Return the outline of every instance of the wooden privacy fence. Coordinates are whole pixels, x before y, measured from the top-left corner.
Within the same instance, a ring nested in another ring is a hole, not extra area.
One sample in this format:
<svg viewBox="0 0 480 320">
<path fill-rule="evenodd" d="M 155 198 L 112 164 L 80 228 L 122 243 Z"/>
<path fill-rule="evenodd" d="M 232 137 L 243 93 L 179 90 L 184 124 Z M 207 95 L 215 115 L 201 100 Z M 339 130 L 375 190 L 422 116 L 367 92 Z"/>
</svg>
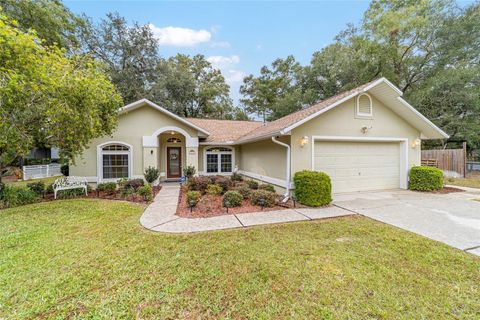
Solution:
<svg viewBox="0 0 480 320">
<path fill-rule="evenodd" d="M 463 149 L 455 149 L 433 150 L 422 150 L 421 153 L 422 165 L 435 166 L 444 171 L 446 176 L 459 177 L 465 177 L 466 171 L 466 148 L 465 144 Z"/>
</svg>

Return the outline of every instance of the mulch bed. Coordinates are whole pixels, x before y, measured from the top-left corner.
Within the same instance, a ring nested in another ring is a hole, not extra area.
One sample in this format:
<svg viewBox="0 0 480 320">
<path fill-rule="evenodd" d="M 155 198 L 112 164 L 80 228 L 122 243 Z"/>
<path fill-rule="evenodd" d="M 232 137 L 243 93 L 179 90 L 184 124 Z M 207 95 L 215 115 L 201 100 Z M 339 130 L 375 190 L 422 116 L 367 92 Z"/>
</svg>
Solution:
<svg viewBox="0 0 480 320">
<path fill-rule="evenodd" d="M 147 201 L 142 197 L 135 194 L 130 195 L 126 196 L 123 196 L 120 190 L 116 190 L 114 193 L 104 192 L 93 190 L 95 191 L 88 192 L 88 195 L 82 194 L 83 195 L 74 196 L 68 197 L 70 196 L 62 197 L 60 191 L 57 196 L 57 200 L 67 199 L 88 198 L 100 199 L 113 200 L 127 201 L 137 203 L 141 203 L 148 204 L 152 202 Z M 47 194 L 43 197 L 42 201 L 54 201 L 54 194 Z M 153 199 L 161 189 L 161 185 L 152 187 L 153 195 Z"/>
<path fill-rule="evenodd" d="M 416 190 L 414 191 L 424 193 L 441 194 L 446 194 L 460 192 L 464 192 L 464 190 L 458 188 L 450 187 L 445 187 L 440 190 L 432 191 L 421 191 Z"/>
<path fill-rule="evenodd" d="M 180 193 L 176 215 L 187 218 L 203 218 L 231 214 L 235 214 L 255 212 L 262 211 L 262 206 L 251 205 L 250 200 L 244 200 L 240 207 L 228 208 L 228 214 L 227 212 L 227 208 L 223 207 L 221 195 L 214 196 L 208 195 L 202 195 L 196 206 L 191 210 L 187 203 L 186 188 L 182 186 Z M 263 208 L 263 211 L 267 211 L 283 210 L 293 208 L 294 204 L 291 199 L 284 204 L 280 202 L 283 196 L 278 196 L 277 206 Z M 304 208 L 306 207 L 298 203 L 294 203 L 296 208 Z"/>
<path fill-rule="evenodd" d="M 445 187 L 440 190 L 430 192 L 432 193 L 439 194 L 446 194 L 460 192 L 464 192 L 464 190 L 458 188 L 450 187 Z"/>
</svg>

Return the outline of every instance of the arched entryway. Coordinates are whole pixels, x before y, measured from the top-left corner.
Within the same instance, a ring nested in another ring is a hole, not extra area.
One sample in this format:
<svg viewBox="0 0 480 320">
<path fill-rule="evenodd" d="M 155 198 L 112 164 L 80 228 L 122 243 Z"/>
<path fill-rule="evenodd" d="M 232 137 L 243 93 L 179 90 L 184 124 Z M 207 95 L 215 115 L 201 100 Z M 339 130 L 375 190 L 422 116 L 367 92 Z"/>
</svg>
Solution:
<svg viewBox="0 0 480 320">
<path fill-rule="evenodd" d="M 145 168 L 149 166 L 154 166 L 158 168 L 160 172 L 160 180 L 170 180 L 174 181 L 180 179 L 183 175 L 183 169 L 188 165 L 193 165 L 198 171 L 198 137 L 191 136 L 185 129 L 175 126 L 166 126 L 157 130 L 150 136 L 143 136 L 144 156 L 144 164 Z"/>
</svg>

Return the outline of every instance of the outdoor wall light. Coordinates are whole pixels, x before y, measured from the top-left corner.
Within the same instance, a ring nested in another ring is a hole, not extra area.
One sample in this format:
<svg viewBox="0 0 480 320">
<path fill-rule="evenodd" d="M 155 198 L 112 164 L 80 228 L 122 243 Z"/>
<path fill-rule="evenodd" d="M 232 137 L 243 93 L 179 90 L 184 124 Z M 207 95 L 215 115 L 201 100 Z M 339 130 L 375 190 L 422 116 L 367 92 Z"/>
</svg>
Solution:
<svg viewBox="0 0 480 320">
<path fill-rule="evenodd" d="M 416 139 L 412 142 L 412 148 L 414 148 L 414 149 L 419 146 L 420 146 L 421 142 L 421 139 L 418 138 Z"/>
<path fill-rule="evenodd" d="M 370 130 L 372 129 L 372 126 L 368 127 L 369 126 L 363 126 L 361 129 L 362 133 L 365 134 Z"/>
<path fill-rule="evenodd" d="M 309 140 L 308 136 L 305 136 L 301 138 L 300 143 L 301 147 L 304 147 L 307 143 L 308 145 Z"/>
</svg>

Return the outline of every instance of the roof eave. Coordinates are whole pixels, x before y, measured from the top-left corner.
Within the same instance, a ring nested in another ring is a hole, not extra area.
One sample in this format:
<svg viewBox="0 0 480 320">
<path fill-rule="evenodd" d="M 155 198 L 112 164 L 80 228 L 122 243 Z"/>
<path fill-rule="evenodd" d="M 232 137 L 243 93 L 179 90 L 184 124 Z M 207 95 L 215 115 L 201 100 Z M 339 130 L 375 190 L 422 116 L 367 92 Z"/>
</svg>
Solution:
<svg viewBox="0 0 480 320">
<path fill-rule="evenodd" d="M 397 87 L 384 77 L 382 77 L 364 88 L 362 92 L 366 92 L 378 85 L 382 83 L 384 83 L 386 84 L 398 94 L 399 96 L 403 96 L 403 92 Z"/>
<path fill-rule="evenodd" d="M 422 132 L 425 136 L 424 140 L 443 139 L 448 139 L 450 136 L 432 122 L 412 106 L 405 100 L 401 97 L 397 97 L 397 101 L 398 100 L 406 107 L 414 113 L 438 134 L 437 136 L 433 135 L 428 135 Z"/>
<path fill-rule="evenodd" d="M 241 144 L 250 143 L 262 140 L 265 140 L 275 136 L 287 136 L 291 134 L 289 133 L 283 133 L 280 131 L 276 131 L 271 133 L 265 134 L 260 136 L 242 140 L 238 140 L 234 143 L 237 144 Z"/>
<path fill-rule="evenodd" d="M 146 104 L 158 110 L 187 125 L 207 135 L 211 134 L 206 130 L 179 116 L 173 113 L 158 105 L 147 99 L 144 98 L 129 104 L 119 109 L 119 114 L 122 114 L 135 109 L 142 106 Z"/>
</svg>

